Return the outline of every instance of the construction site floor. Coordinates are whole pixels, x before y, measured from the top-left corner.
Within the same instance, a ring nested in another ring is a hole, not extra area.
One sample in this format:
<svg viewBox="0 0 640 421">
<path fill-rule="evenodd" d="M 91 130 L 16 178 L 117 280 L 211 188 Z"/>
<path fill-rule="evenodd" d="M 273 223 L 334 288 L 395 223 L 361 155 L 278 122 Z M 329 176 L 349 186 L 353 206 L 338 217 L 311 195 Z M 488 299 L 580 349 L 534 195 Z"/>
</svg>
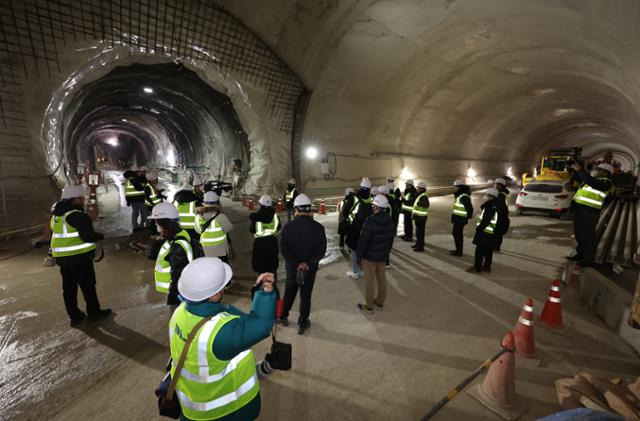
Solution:
<svg viewBox="0 0 640 421">
<path fill-rule="evenodd" d="M 452 197 L 433 197 L 427 227 L 427 251 L 415 254 L 408 243 L 398 240 L 394 245 L 388 277 L 388 298 L 384 310 L 368 316 L 355 307 L 363 297 L 364 281 L 347 279 L 349 256 L 338 249 L 337 214 L 315 216 L 325 225 L 330 244 L 327 258 L 317 275 L 313 298 L 310 330 L 302 337 L 291 327 L 280 329 L 279 340 L 293 344 L 293 369 L 275 373 L 261 384 L 262 408 L 260 420 L 415 420 L 496 351 L 503 334 L 514 326 L 525 298 L 532 297 L 538 315 L 546 299 L 551 281 L 561 271 L 565 256 L 570 252 L 572 223 L 544 216 L 513 216 L 511 230 L 504 240 L 503 252 L 494 256 L 493 273 L 478 275 L 465 272 L 472 262 L 471 225 L 466 227 L 465 255 L 461 258 L 448 255 L 452 245 L 450 217 Z M 46 249 L 33 250 L 29 239 L 15 239 L 0 246 L 0 419 L 89 420 L 159 420 L 154 392 L 164 372 L 168 356 L 168 312 L 164 297 L 153 289 L 153 262 L 125 250 L 132 237 L 128 235 L 128 209 L 121 210 L 113 193 L 99 197 L 104 217 L 99 226 L 112 237 L 104 242 L 105 258 L 96 265 L 99 300 L 116 313 L 111 319 L 70 329 L 63 305 L 60 275 L 57 267 L 42 267 Z M 559 411 L 553 382 L 583 371 L 606 378 L 640 376 L 640 360 L 631 347 L 591 313 L 565 308 L 564 317 L 570 329 L 563 335 L 535 326 L 537 359 L 516 358 L 516 389 L 529 408 L 522 419 L 531 420 Z M 235 224 L 232 237 L 237 256 L 232 263 L 237 281 L 225 297 L 225 302 L 248 310 L 250 289 L 256 275 L 250 269 L 251 237 L 248 232 L 247 209 L 225 200 L 225 210 Z M 501 419 L 464 392 L 437 414 L 436 420 L 492 420 Z M 268 339 L 253 348 L 260 359 L 271 345 Z M 478 210 L 480 195 L 474 195 L 474 204 Z"/>
</svg>

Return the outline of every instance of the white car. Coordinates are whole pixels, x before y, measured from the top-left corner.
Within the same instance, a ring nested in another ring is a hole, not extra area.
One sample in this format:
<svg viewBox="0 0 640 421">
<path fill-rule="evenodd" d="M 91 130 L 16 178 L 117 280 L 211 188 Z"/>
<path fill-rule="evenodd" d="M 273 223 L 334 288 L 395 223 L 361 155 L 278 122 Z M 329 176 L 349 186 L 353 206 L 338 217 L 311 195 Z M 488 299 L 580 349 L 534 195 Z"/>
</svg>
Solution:
<svg viewBox="0 0 640 421">
<path fill-rule="evenodd" d="M 569 182 L 557 181 L 539 181 L 533 180 L 524 186 L 524 187 L 518 194 L 516 200 L 516 214 L 520 215 L 526 210 L 531 210 L 547 212 L 561 216 L 568 215 L 572 199 L 575 194 L 575 190 Z"/>
</svg>

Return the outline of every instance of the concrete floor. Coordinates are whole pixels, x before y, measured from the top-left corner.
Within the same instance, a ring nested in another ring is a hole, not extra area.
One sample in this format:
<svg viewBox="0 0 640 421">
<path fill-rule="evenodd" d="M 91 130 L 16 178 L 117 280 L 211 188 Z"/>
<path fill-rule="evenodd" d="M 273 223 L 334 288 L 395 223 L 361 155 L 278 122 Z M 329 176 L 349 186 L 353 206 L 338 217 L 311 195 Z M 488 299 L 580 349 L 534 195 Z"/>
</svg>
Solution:
<svg viewBox="0 0 640 421">
<path fill-rule="evenodd" d="M 389 272 L 389 297 L 384 310 L 371 316 L 360 313 L 355 304 L 362 298 L 363 282 L 346 279 L 348 264 L 337 248 L 336 214 L 316 217 L 325 224 L 331 245 L 326 266 L 319 271 L 314 292 L 311 329 L 302 337 L 292 328 L 281 329 L 279 339 L 293 344 L 294 366 L 290 372 L 277 372 L 261 385 L 263 407 L 261 419 L 417 420 L 438 400 L 496 350 L 505 331 L 513 327 L 525 297 L 534 297 L 536 313 L 540 313 L 552 278 L 557 276 L 570 246 L 571 223 L 543 216 L 512 216 L 512 228 L 504 243 L 504 253 L 495 256 L 493 274 L 474 275 L 463 272 L 471 263 L 472 248 L 468 237 L 464 258 L 449 257 L 451 197 L 434 197 L 427 227 L 427 253 L 413 253 L 408 242 L 396 241 Z M 153 262 L 125 251 L 130 236 L 105 240 L 105 259 L 96 265 L 99 297 L 103 306 L 114 309 L 114 319 L 76 329 L 69 328 L 61 297 L 60 277 L 57 268 L 45 268 L 41 264 L 47 250 L 32 250 L 27 238 L 0 246 L 0 409 L 3 419 L 158 419 L 154 392 L 168 357 L 167 323 L 169 316 L 163 296 L 153 290 Z M 640 360 L 633 350 L 593 315 L 565 307 L 565 319 L 573 326 L 564 336 L 535 327 L 539 358 L 534 360 L 517 359 L 517 390 L 530 407 L 523 419 L 531 420 L 558 410 L 553 381 L 583 370 L 603 377 L 640 376 Z M 247 310 L 249 289 L 256 275 L 250 272 L 250 244 L 245 211 L 237 203 L 225 202 L 226 210 L 237 226 L 232 236 L 237 255 L 233 265 L 238 280 L 224 300 Z M 434 419 L 500 419 L 465 393 L 449 404 Z M 104 225 L 117 224 L 115 199 L 103 205 Z M 270 342 L 266 340 L 254 348 L 259 358 L 266 352 Z"/>
</svg>

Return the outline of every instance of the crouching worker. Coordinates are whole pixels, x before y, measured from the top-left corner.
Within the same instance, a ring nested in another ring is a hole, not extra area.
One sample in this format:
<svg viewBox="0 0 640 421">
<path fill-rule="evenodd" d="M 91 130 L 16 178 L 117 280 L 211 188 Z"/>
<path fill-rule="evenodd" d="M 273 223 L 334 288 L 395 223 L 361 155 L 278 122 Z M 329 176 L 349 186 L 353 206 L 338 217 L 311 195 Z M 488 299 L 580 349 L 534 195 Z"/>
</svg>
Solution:
<svg viewBox="0 0 640 421">
<path fill-rule="evenodd" d="M 222 304 L 225 286 L 232 278 L 232 268 L 216 257 L 204 257 L 194 260 L 185 267 L 178 282 L 178 289 L 183 301 L 173 314 L 169 324 L 170 346 L 172 360 L 171 369 L 171 379 L 177 378 L 175 389 L 181 409 L 181 418 L 188 420 L 252 420 L 258 418 L 260 411 L 260 401 L 258 371 L 261 378 L 277 366 L 277 360 L 267 354 L 266 360 L 272 364 L 261 363 L 258 370 L 251 347 L 269 336 L 270 332 L 276 321 L 276 297 L 273 274 L 262 274 L 257 278 L 263 287 L 254 296 L 251 312 L 247 314 L 234 307 Z M 180 372 L 176 374 L 176 368 L 186 347 L 186 355 Z M 195 329 L 195 335 L 188 346 L 187 341 Z"/>
</svg>

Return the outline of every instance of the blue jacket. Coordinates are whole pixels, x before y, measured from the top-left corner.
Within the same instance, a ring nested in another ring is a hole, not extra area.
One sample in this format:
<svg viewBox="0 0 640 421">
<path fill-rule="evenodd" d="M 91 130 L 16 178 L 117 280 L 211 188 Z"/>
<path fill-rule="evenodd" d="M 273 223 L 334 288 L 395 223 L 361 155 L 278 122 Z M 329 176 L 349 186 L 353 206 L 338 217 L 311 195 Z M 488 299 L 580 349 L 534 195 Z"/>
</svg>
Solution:
<svg viewBox="0 0 640 421">
<path fill-rule="evenodd" d="M 207 317 L 224 311 L 240 317 L 229 322 L 220 329 L 212 345 L 214 355 L 221 360 L 230 360 L 238 354 L 248 349 L 269 336 L 276 319 L 276 292 L 267 293 L 261 290 L 256 293 L 253 300 L 251 312 L 247 314 L 236 308 L 219 303 L 204 302 L 198 303 L 187 302 L 186 309 L 191 313 L 198 316 Z M 224 421 L 240 421 L 256 419 L 260 412 L 261 403 L 259 393 L 251 402 L 239 410 L 218 420 Z M 182 414 L 181 419 L 190 420 Z"/>
<path fill-rule="evenodd" d="M 358 258 L 374 262 L 386 262 L 390 252 L 395 233 L 393 221 L 387 212 L 379 212 L 371 215 L 367 218 L 362 228 L 358 244 L 357 253 Z"/>
</svg>

